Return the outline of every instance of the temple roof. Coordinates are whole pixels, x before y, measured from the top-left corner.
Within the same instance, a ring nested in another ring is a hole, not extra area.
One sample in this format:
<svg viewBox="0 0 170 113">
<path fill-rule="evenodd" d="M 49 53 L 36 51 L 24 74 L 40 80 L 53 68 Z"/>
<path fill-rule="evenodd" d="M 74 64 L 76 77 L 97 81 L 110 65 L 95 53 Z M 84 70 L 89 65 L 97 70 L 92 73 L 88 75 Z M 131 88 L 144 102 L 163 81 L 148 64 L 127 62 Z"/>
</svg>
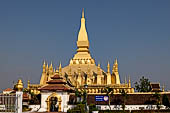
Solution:
<svg viewBox="0 0 170 113">
<path fill-rule="evenodd" d="M 71 91 L 72 90 L 68 85 L 58 84 L 49 84 L 47 85 L 46 85 L 41 88 L 40 89 L 40 90 L 44 90 L 57 91 Z"/>
<path fill-rule="evenodd" d="M 64 77 L 60 76 L 58 73 L 56 74 L 52 77 L 50 78 L 53 80 L 48 81 L 46 85 L 42 86 L 39 90 L 43 90 L 58 91 L 71 91 L 72 89 L 63 78 Z"/>
<path fill-rule="evenodd" d="M 6 88 L 8 89 L 2 90 L 5 91 L 14 91 L 10 88 Z"/>
<path fill-rule="evenodd" d="M 54 80 L 59 79 L 64 79 L 60 76 L 58 75 L 60 74 L 55 74 L 55 75 L 50 78 L 52 79 L 56 79 Z"/>
</svg>

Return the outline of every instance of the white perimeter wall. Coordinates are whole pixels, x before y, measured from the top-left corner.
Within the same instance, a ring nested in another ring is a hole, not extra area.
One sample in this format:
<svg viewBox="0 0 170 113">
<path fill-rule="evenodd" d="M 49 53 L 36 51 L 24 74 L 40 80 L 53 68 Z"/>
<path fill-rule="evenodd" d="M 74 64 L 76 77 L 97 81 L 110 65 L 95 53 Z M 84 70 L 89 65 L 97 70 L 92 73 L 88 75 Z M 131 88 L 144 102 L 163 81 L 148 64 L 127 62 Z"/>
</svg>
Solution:
<svg viewBox="0 0 170 113">
<path fill-rule="evenodd" d="M 156 105 L 126 105 L 125 108 L 125 110 L 142 110 L 140 109 L 147 110 L 156 110 L 157 109 Z M 109 106 L 107 105 L 96 105 L 99 110 L 109 110 Z M 120 105 L 111 105 L 110 108 L 111 106 L 111 110 L 122 110 L 122 106 Z M 167 108 L 163 105 L 161 105 L 161 109 L 165 109 Z"/>
</svg>

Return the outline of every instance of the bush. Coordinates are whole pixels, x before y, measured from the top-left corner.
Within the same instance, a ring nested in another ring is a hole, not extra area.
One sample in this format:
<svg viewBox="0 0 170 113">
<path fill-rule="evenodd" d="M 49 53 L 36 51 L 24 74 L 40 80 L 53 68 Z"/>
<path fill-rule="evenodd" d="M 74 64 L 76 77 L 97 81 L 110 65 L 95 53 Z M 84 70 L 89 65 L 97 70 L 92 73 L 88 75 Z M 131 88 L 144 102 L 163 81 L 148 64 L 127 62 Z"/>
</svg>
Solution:
<svg viewBox="0 0 170 113">
<path fill-rule="evenodd" d="M 89 107 L 89 113 L 92 113 L 92 111 L 98 111 L 98 110 L 94 104 L 90 104 Z"/>
<path fill-rule="evenodd" d="M 72 109 L 70 109 L 66 112 L 69 113 L 86 113 L 85 108 L 85 104 L 78 104 L 77 106 Z"/>
</svg>

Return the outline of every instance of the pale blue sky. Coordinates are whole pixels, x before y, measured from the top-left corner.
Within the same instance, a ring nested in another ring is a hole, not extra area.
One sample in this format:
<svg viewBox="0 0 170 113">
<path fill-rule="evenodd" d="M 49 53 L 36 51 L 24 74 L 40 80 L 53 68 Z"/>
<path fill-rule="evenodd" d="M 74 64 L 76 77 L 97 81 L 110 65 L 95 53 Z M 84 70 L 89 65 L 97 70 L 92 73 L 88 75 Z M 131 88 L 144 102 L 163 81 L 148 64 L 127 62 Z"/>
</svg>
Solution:
<svg viewBox="0 0 170 113">
<path fill-rule="evenodd" d="M 96 61 L 96 65 L 100 61 L 102 68 L 106 70 L 107 62 L 109 60 L 112 68 L 113 60 L 118 57 L 120 77 L 122 82 L 124 82 L 124 77 L 130 75 L 133 83 L 139 79 L 143 75 L 149 78 L 153 82 L 159 82 L 166 85 L 166 89 L 170 89 L 170 84 L 169 80 L 170 72 L 170 0 L 143 0 L 139 1 L 135 0 L 109 0 L 105 1 L 95 0 L 88 0 L 84 1 L 78 0 L 71 1 L 61 0 L 36 0 L 22 1 L 24 0 L 17 1 L 1 0 L 0 3 L 0 77 L 1 75 L 0 84 L 0 90 L 10 87 L 12 87 L 13 81 L 17 81 L 18 78 L 22 78 L 25 84 L 28 79 L 33 83 L 39 83 L 42 69 L 42 64 L 43 60 L 54 63 L 55 67 L 61 61 L 63 66 L 66 66 L 76 51 L 76 45 L 77 35 L 80 25 L 81 9 L 85 8 L 86 25 L 89 37 L 91 54 Z"/>
</svg>

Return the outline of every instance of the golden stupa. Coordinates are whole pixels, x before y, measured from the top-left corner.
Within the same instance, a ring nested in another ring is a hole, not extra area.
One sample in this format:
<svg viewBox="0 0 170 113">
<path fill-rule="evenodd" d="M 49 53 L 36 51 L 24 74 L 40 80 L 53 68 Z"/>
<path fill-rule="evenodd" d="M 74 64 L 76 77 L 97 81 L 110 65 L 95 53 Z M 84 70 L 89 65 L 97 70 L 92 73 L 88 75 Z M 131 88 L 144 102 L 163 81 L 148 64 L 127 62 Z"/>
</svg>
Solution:
<svg viewBox="0 0 170 113">
<path fill-rule="evenodd" d="M 51 80 L 51 77 L 55 75 L 58 72 L 60 76 L 64 77 L 67 82 L 72 86 L 76 88 L 81 88 L 85 86 L 86 85 L 88 85 L 87 92 L 90 93 L 102 93 L 102 91 L 105 87 L 109 87 L 114 88 L 114 93 L 119 93 L 120 89 L 124 89 L 125 90 L 129 93 L 133 93 L 135 88 L 131 88 L 131 84 L 130 79 L 126 82 L 123 84 L 120 83 L 120 79 L 118 69 L 118 63 L 117 59 L 115 59 L 112 70 L 112 72 L 110 72 L 110 66 L 109 61 L 107 67 L 107 72 L 106 72 L 101 68 L 99 62 L 97 66 L 95 63 L 95 59 L 92 58 L 89 49 L 89 45 L 88 34 L 87 34 L 85 21 L 84 10 L 82 10 L 81 25 L 78 35 L 77 44 L 77 52 L 71 60 L 70 58 L 70 63 L 66 67 L 62 67 L 61 62 L 58 70 L 54 68 L 52 64 L 48 67 L 48 62 L 47 64 L 44 60 L 43 67 L 42 75 L 41 77 L 40 84 L 30 84 L 29 80 L 28 82 L 28 89 L 35 93 L 36 94 L 40 93 L 37 89 L 45 85 L 47 81 Z"/>
</svg>

